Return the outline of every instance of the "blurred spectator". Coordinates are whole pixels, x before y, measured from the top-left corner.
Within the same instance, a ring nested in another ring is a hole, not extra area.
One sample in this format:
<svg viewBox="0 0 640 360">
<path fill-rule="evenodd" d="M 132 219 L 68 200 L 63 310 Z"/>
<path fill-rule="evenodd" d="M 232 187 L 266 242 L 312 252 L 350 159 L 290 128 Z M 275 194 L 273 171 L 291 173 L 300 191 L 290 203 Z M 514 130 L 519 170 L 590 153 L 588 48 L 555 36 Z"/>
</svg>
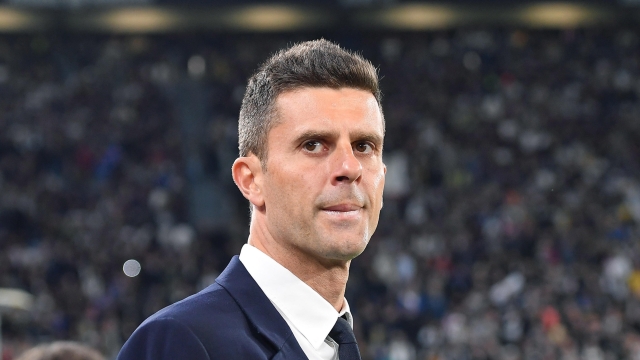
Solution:
<svg viewBox="0 0 640 360">
<path fill-rule="evenodd" d="M 19 356 L 16 360 L 104 360 L 104 357 L 92 348 L 74 342 L 66 341 L 59 341 L 49 344 L 36 346 Z"/>
</svg>

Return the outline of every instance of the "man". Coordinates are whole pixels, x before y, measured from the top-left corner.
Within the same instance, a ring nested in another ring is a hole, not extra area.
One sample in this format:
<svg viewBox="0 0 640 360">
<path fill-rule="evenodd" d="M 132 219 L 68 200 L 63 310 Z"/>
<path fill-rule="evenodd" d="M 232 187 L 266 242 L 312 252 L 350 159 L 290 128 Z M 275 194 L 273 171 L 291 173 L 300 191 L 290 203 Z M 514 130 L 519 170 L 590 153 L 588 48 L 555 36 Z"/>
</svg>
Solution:
<svg viewBox="0 0 640 360">
<path fill-rule="evenodd" d="M 199 293 L 159 311 L 140 326 L 123 347 L 118 359 L 333 359 L 348 360 L 360 358 L 351 327 L 352 320 L 344 294 L 351 260 L 364 250 L 378 223 L 386 170 L 382 160 L 384 125 L 376 70 L 369 62 L 325 40 L 319 40 L 298 44 L 273 56 L 250 78 L 240 112 L 239 129 L 240 157 L 233 163 L 232 172 L 234 181 L 251 206 L 250 236 L 239 257 L 234 258 L 214 284 Z"/>
</svg>

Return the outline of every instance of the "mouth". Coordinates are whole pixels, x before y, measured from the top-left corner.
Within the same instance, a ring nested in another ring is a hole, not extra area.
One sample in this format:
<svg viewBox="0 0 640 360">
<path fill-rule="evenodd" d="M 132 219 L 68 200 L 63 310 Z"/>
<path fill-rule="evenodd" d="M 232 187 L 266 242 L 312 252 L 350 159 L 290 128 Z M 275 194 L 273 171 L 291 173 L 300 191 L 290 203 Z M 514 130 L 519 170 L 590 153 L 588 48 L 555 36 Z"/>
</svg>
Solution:
<svg viewBox="0 0 640 360">
<path fill-rule="evenodd" d="M 343 221 L 356 220 L 360 219 L 363 210 L 362 206 L 355 204 L 338 204 L 320 208 L 321 211 L 336 220 Z"/>
<path fill-rule="evenodd" d="M 325 207 L 322 208 L 323 211 L 338 212 L 353 212 L 362 209 L 362 206 L 355 204 L 338 204 L 334 205 Z"/>
</svg>

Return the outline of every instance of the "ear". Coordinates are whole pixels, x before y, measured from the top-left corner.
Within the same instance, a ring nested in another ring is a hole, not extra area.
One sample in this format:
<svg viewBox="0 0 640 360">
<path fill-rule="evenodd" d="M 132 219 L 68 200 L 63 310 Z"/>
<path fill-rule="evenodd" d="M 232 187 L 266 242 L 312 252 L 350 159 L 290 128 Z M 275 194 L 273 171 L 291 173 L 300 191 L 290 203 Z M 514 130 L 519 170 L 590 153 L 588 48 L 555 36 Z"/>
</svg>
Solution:
<svg viewBox="0 0 640 360">
<path fill-rule="evenodd" d="M 235 160 L 232 167 L 232 173 L 233 179 L 236 185 L 245 198 L 252 204 L 258 208 L 264 206 L 264 198 L 262 188 L 262 182 L 263 176 L 262 167 L 259 159 L 254 155 L 252 154 L 245 157 L 240 157 Z"/>
</svg>

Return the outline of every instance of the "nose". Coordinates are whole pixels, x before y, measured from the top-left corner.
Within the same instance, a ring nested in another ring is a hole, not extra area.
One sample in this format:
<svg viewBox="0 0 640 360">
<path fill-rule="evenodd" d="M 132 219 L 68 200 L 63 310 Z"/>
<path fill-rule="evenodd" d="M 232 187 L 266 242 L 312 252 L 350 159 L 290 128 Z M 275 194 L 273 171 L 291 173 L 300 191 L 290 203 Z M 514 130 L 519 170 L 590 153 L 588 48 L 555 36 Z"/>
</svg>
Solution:
<svg viewBox="0 0 640 360">
<path fill-rule="evenodd" d="M 335 152 L 334 165 L 334 169 L 335 173 L 332 177 L 334 185 L 341 183 L 351 183 L 360 179 L 362 172 L 362 165 L 359 159 L 355 155 L 351 144 L 347 144 L 338 147 Z"/>
</svg>

